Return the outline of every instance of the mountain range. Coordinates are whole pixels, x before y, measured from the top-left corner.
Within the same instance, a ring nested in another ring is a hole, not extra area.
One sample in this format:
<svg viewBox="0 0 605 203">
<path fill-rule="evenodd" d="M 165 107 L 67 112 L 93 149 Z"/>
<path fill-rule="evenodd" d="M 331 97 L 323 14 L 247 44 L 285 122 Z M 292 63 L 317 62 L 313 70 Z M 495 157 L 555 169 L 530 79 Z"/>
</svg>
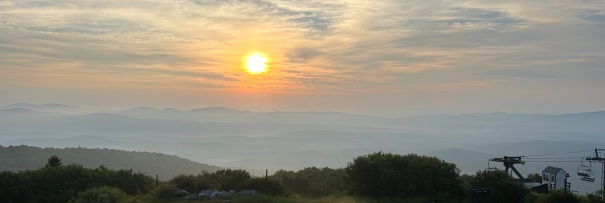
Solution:
<svg viewBox="0 0 605 203">
<path fill-rule="evenodd" d="M 412 153 L 431 155 L 456 163 L 463 173 L 470 173 L 487 168 L 489 157 L 553 154 L 577 151 L 587 151 L 582 154 L 571 154 L 575 158 L 566 162 L 534 162 L 523 173 L 539 173 L 544 165 L 562 166 L 572 174 L 581 157 L 593 155 L 594 148 L 604 148 L 605 143 L 600 141 L 605 131 L 605 111 L 557 115 L 496 113 L 448 115 L 425 115 L 401 117 L 385 117 L 332 112 L 256 112 L 217 107 L 212 107 L 182 110 L 172 108 L 162 109 L 143 107 L 121 110 L 92 111 L 86 108 L 58 104 L 50 105 L 37 105 L 20 104 L 0 107 L 0 145 L 28 145 L 42 147 L 86 147 L 158 152 L 177 155 L 195 161 L 228 168 L 240 167 L 261 170 L 298 170 L 309 166 L 326 167 L 345 167 L 354 157 L 377 151 L 391 152 L 403 154 Z M 574 179 L 573 184 L 583 192 L 594 192 L 598 187 Z M 559 158 L 550 155 L 542 158 Z M 61 113 L 61 108 L 71 109 Z"/>
</svg>

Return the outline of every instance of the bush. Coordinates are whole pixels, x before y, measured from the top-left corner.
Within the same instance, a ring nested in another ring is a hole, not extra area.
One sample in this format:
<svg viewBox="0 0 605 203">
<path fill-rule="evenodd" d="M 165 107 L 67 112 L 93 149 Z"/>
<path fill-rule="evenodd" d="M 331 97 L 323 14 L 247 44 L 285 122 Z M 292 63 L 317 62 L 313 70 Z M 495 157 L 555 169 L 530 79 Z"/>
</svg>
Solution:
<svg viewBox="0 0 605 203">
<path fill-rule="evenodd" d="M 174 194 L 174 188 L 177 187 L 173 184 L 169 183 L 162 183 L 151 192 L 151 197 L 157 200 L 168 201 L 166 200 L 171 200 L 175 199 Z"/>
<path fill-rule="evenodd" d="M 488 188 L 489 190 L 486 197 L 489 202 L 499 203 L 522 202 L 528 198 L 534 198 L 529 194 L 531 194 L 529 189 L 525 187 L 522 183 L 514 179 L 509 175 L 505 172 L 500 170 L 492 171 L 485 170 L 477 172 L 476 175 L 469 178 L 467 180 L 468 189 L 470 190 L 474 188 Z"/>
<path fill-rule="evenodd" d="M 276 172 L 271 178 L 280 182 L 291 192 L 306 197 L 318 198 L 343 193 L 347 190 L 350 184 L 348 176 L 344 169 L 337 169 L 309 167 L 297 172 L 287 171 L 281 170 Z"/>
<path fill-rule="evenodd" d="M 248 172 L 241 170 L 235 170 L 225 169 L 227 170 L 222 170 L 212 173 L 203 173 L 195 176 L 191 175 L 179 175 L 168 182 L 179 188 L 189 192 L 196 193 L 202 190 L 209 189 L 224 191 L 234 190 L 239 191 L 247 189 L 256 190 L 263 194 L 282 196 L 286 195 L 286 190 L 279 181 L 272 179 L 265 180 L 264 178 L 251 177 Z"/>
<path fill-rule="evenodd" d="M 236 170 L 227 169 L 223 170 L 220 170 L 213 173 L 209 173 L 203 174 L 203 178 L 209 181 L 212 185 L 212 189 L 219 190 L 233 190 L 240 191 L 238 190 L 248 189 L 244 183 L 248 182 L 251 177 L 247 171 L 243 170 Z"/>
<path fill-rule="evenodd" d="M 348 164 L 346 171 L 352 182 L 352 192 L 357 195 L 372 197 L 401 197 L 405 199 L 409 199 L 426 198 L 430 201 L 453 201 L 460 200 L 463 196 L 463 189 L 458 175 L 459 171 L 454 164 L 445 162 L 435 157 L 419 156 L 414 154 L 402 155 L 379 152 L 355 158 L 353 162 Z"/>
<path fill-rule="evenodd" d="M 564 190 L 549 190 L 548 194 L 546 197 L 543 202 L 546 203 L 579 203 L 581 202 L 578 196 L 572 193 L 563 191 Z"/>
<path fill-rule="evenodd" d="M 173 184 L 177 187 L 192 193 L 199 192 L 202 190 L 208 189 L 212 187 L 209 181 L 201 174 L 196 176 L 192 175 L 180 175 L 172 178 L 169 182 Z"/>
<path fill-rule="evenodd" d="M 116 188 L 105 186 L 101 186 L 103 187 L 94 188 L 83 191 L 78 193 L 76 197 L 72 198 L 68 203 L 111 203 L 126 202 L 131 201 L 126 194 L 122 191 Z"/>
<path fill-rule="evenodd" d="M 595 193 L 589 193 L 584 196 L 580 196 L 581 202 L 586 203 L 603 203 L 602 199 L 601 201 L 602 196 L 601 195 L 603 191 L 601 190 L 600 190 Z"/>
<path fill-rule="evenodd" d="M 107 186 L 118 189 L 123 192 L 129 195 L 147 194 L 153 186 L 154 178 L 141 173 L 133 173 L 132 170 L 112 170 L 102 167 L 95 169 L 84 168 L 82 165 L 73 164 L 63 165 L 54 164 L 57 166 L 48 167 L 44 167 L 37 170 L 28 171 L 24 171 L 16 173 L 10 172 L 4 172 L 0 173 L 0 202 L 66 202 L 72 199 L 78 194 L 87 190 Z"/>
<path fill-rule="evenodd" d="M 256 190 L 262 194 L 277 196 L 286 196 L 287 192 L 286 193 L 286 188 L 279 182 L 277 180 L 271 179 L 266 180 L 265 178 L 251 178 L 246 185 L 246 188 L 252 189 Z"/>
</svg>

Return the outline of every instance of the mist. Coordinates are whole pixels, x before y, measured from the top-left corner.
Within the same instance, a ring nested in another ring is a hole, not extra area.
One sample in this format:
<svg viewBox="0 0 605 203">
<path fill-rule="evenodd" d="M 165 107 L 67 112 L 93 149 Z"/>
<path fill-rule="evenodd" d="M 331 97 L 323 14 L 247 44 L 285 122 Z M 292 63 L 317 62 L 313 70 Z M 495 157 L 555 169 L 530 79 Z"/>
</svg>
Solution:
<svg viewBox="0 0 605 203">
<path fill-rule="evenodd" d="M 310 166 L 338 168 L 345 167 L 355 157 L 378 151 L 402 154 L 412 153 L 437 157 L 456 164 L 462 173 L 471 174 L 489 167 L 505 168 L 499 163 L 488 163 L 488 159 L 506 156 L 527 156 L 527 164 L 516 166 L 522 174 L 539 173 L 547 166 L 559 167 L 574 175 L 582 157 L 594 156 L 594 148 L 602 148 L 605 143 L 598 141 L 605 129 L 605 112 L 596 112 L 556 115 L 532 114 L 492 113 L 487 114 L 427 115 L 400 117 L 386 117 L 330 112 L 291 112 L 279 111 L 261 112 L 215 107 L 200 108 L 184 110 L 172 108 L 162 109 L 141 107 L 119 110 L 91 110 L 87 108 L 58 104 L 33 105 L 21 103 L 2 107 L 0 111 L 0 146 L 23 145 L 60 148 L 69 147 L 104 148 L 137 151 L 157 152 L 181 157 L 197 162 L 225 168 L 241 168 L 260 176 L 265 169 L 274 172 L 278 170 L 299 170 Z M 580 181 L 578 176 L 571 175 L 572 190 L 583 193 L 599 190 L 599 184 Z M 548 154 L 555 162 L 536 158 Z"/>
</svg>

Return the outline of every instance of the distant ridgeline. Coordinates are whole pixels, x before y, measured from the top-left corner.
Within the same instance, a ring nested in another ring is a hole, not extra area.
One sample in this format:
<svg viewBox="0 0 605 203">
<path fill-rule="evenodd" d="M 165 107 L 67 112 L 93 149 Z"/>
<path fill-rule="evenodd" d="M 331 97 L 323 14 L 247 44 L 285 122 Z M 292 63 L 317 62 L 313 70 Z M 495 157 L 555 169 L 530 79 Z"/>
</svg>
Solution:
<svg viewBox="0 0 605 203">
<path fill-rule="evenodd" d="M 55 155 L 62 159 L 63 164 L 69 164 L 73 163 L 82 165 L 88 168 L 97 168 L 102 165 L 110 169 L 131 169 L 135 172 L 145 173 L 153 177 L 157 174 L 161 180 L 168 180 L 175 176 L 182 174 L 189 175 L 196 175 L 203 171 L 214 172 L 221 169 L 220 167 L 195 162 L 175 156 L 167 155 L 159 153 L 139 152 L 109 149 L 66 148 L 62 149 L 56 148 L 43 148 L 27 146 L 12 146 L 4 147 L 0 145 L 0 171 L 16 171 L 34 170 L 44 167 L 49 157 Z"/>
</svg>

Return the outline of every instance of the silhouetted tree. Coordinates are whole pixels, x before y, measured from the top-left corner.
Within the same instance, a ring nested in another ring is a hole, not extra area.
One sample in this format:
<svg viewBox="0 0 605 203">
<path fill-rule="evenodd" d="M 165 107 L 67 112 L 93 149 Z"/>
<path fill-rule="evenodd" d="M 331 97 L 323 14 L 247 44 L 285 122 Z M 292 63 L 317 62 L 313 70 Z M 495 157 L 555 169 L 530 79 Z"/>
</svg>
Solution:
<svg viewBox="0 0 605 203">
<path fill-rule="evenodd" d="M 247 171 L 238 169 L 236 170 L 227 169 L 223 169 L 215 172 L 203 175 L 205 179 L 209 180 L 212 185 L 213 185 L 213 189 L 220 190 L 240 190 L 247 189 L 244 183 L 248 181 L 251 177 Z"/>
<path fill-rule="evenodd" d="M 603 203 L 602 199 L 601 201 L 602 195 L 603 190 L 598 190 L 597 192 L 593 193 L 587 193 L 586 195 L 582 196 L 579 197 L 581 201 L 581 202 L 586 203 Z"/>
<path fill-rule="evenodd" d="M 8 172 L 4 172 L 0 173 L 0 202 L 66 202 L 73 198 L 78 193 L 89 189 L 103 186 L 107 186 L 118 189 L 129 195 L 140 195 L 147 194 L 153 189 L 154 183 L 154 178 L 141 173 L 134 173 L 130 170 L 93 169 L 85 168 L 81 165 L 71 164 L 54 167 L 44 167 L 37 170 L 29 171 L 23 171 L 18 173 Z"/>
<path fill-rule="evenodd" d="M 580 198 L 576 195 L 572 193 L 563 191 L 564 190 L 560 190 L 554 189 L 556 190 L 549 190 L 548 194 L 544 202 L 547 203 L 581 203 Z"/>
<path fill-rule="evenodd" d="M 47 162 L 46 167 L 57 167 L 62 165 L 62 160 L 55 155 L 51 156 L 48 160 L 48 164 Z"/>
<path fill-rule="evenodd" d="M 93 202 L 102 203 L 111 203 L 126 202 L 127 195 L 122 191 L 116 188 L 111 187 L 107 186 L 100 186 L 102 187 L 93 188 L 80 192 L 67 203 L 89 203 Z"/>
<path fill-rule="evenodd" d="M 263 177 L 252 177 L 245 183 L 247 188 L 258 190 L 260 193 L 269 195 L 278 196 L 285 196 L 286 192 L 286 188 L 277 180 L 273 179 L 264 180 L 266 179 Z"/>
<path fill-rule="evenodd" d="M 487 170 L 483 171 L 478 171 L 475 176 L 467 180 L 469 182 L 464 184 L 469 186 L 468 190 L 475 188 L 489 188 L 488 197 L 488 201 L 494 203 L 502 203 L 519 202 L 523 202 L 530 193 L 530 190 L 523 185 L 519 180 L 513 179 L 510 175 L 503 171 L 499 170 L 492 171 Z"/>
<path fill-rule="evenodd" d="M 348 176 L 344 169 L 319 168 L 315 167 L 309 167 L 297 172 L 281 170 L 277 171 L 271 178 L 280 182 L 291 192 L 307 197 L 314 197 L 314 198 L 327 196 L 346 192 L 350 184 Z"/>
<path fill-rule="evenodd" d="M 464 194 L 459 177 L 459 171 L 454 164 L 445 162 L 435 157 L 420 156 L 415 154 L 402 155 L 379 152 L 355 158 L 353 162 L 348 164 L 346 171 L 349 176 L 352 183 L 352 192 L 357 195 L 376 197 L 397 197 L 413 199 L 418 198 L 423 198 L 427 201 L 443 201 L 454 202 L 461 198 Z"/>
<path fill-rule="evenodd" d="M 542 183 L 542 178 L 540 174 L 536 173 L 532 174 L 529 174 L 527 177 L 532 180 L 533 180 L 538 183 Z"/>
</svg>

